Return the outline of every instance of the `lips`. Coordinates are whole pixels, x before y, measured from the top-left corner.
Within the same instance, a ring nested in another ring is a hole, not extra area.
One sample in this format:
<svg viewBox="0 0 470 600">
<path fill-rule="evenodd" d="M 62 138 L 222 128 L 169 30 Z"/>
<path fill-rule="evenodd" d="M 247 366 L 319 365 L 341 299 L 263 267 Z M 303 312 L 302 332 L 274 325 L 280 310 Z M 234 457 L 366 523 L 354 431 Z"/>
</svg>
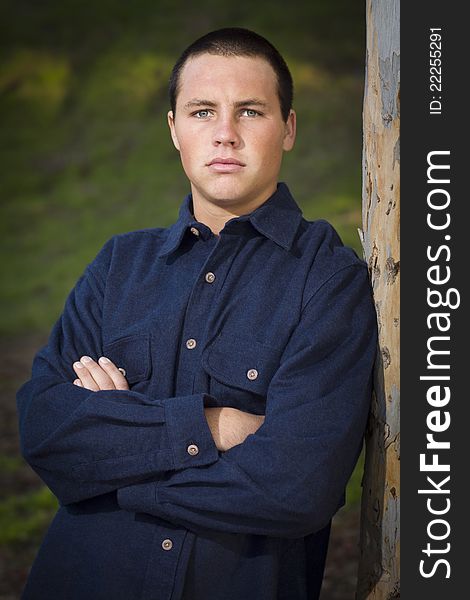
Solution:
<svg viewBox="0 0 470 600">
<path fill-rule="evenodd" d="M 242 170 L 246 165 L 242 162 L 234 158 L 228 158 L 216 157 L 210 161 L 207 165 L 211 171 L 219 173 L 233 173 Z"/>
<path fill-rule="evenodd" d="M 238 160 L 233 158 L 221 158 L 217 157 L 212 160 L 208 163 L 209 166 L 213 164 L 234 164 L 242 166 L 245 166 L 245 164 Z"/>
</svg>

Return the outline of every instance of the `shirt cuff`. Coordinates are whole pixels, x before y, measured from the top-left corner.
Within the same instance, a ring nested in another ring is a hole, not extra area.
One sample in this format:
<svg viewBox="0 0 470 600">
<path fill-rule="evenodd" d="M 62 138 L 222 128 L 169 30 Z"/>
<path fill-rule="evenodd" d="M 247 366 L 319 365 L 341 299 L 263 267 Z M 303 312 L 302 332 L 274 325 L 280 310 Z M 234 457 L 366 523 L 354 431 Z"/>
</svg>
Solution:
<svg viewBox="0 0 470 600">
<path fill-rule="evenodd" d="M 164 400 L 165 419 L 168 437 L 174 460 L 174 470 L 182 469 L 210 464 L 217 461 L 219 457 L 217 448 L 215 444 L 204 413 L 205 403 L 211 404 L 211 397 L 205 393 L 175 398 L 169 398 Z"/>
</svg>

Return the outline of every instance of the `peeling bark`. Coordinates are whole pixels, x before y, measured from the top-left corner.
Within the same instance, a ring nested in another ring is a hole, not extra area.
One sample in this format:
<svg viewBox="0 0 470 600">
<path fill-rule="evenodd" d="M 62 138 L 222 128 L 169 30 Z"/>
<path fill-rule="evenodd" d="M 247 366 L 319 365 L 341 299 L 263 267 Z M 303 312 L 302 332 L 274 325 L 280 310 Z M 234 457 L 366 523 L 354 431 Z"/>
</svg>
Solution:
<svg viewBox="0 0 470 600">
<path fill-rule="evenodd" d="M 370 416 L 366 436 L 366 460 L 363 488 L 361 524 L 361 555 L 356 599 L 361 600 L 392 600 L 400 597 L 399 560 L 400 537 L 399 526 L 400 489 L 399 470 L 400 448 L 399 411 L 399 295 L 400 268 L 399 245 L 399 61 L 399 0 L 367 0 L 367 41 L 366 78 L 363 119 L 364 130 L 363 165 L 363 230 L 361 236 L 365 259 L 369 266 L 379 327 L 379 342 L 374 379 L 374 391 Z"/>
</svg>

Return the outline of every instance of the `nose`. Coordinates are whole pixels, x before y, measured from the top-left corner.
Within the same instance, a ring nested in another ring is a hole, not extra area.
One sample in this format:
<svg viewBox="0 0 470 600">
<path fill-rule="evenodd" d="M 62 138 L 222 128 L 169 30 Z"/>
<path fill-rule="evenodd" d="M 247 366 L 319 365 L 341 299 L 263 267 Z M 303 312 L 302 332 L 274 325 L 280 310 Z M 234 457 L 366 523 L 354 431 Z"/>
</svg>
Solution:
<svg viewBox="0 0 470 600">
<path fill-rule="evenodd" d="M 240 143 L 240 136 L 234 118 L 230 115 L 221 115 L 217 121 L 216 121 L 213 138 L 213 142 L 215 146 L 223 145 L 226 146 L 237 147 Z"/>
</svg>

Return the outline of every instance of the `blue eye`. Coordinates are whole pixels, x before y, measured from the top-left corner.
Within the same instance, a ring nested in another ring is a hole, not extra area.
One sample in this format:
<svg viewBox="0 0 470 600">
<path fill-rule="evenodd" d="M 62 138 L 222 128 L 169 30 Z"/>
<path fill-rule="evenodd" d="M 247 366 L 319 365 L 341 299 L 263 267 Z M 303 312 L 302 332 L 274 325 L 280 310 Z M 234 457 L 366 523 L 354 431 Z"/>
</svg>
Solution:
<svg viewBox="0 0 470 600">
<path fill-rule="evenodd" d="M 202 119 L 208 117 L 210 113 L 210 111 L 206 109 L 203 109 L 193 113 L 195 117 Z"/>
<path fill-rule="evenodd" d="M 252 109 L 243 109 L 243 111 L 242 111 L 246 116 L 251 117 L 255 117 L 261 114 L 257 111 Z"/>
</svg>

